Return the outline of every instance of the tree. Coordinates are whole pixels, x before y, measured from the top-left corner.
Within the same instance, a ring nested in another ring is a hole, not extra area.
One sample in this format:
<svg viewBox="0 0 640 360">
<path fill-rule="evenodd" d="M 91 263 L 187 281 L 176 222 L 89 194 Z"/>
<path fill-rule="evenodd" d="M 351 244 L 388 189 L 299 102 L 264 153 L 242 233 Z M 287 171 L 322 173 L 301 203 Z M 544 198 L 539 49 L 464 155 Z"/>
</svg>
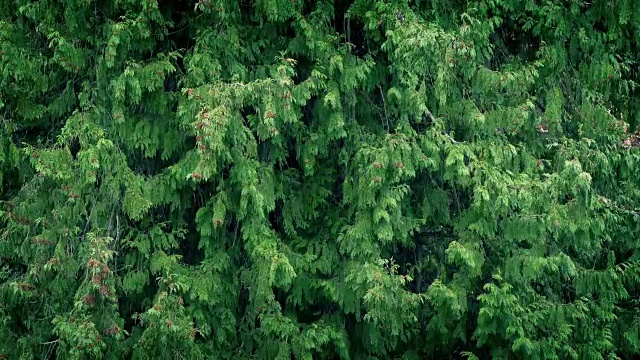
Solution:
<svg viewBox="0 0 640 360">
<path fill-rule="evenodd" d="M 0 354 L 7 358 L 131 359 L 449 358 L 570 359 L 630 358 L 640 353 L 640 247 L 638 243 L 640 190 L 636 54 L 640 14 L 631 0 L 543 2 L 508 0 L 459 1 L 269 0 L 133 1 L 12 1 L 0 5 L 0 102 L 2 121 L 0 164 Z"/>
</svg>

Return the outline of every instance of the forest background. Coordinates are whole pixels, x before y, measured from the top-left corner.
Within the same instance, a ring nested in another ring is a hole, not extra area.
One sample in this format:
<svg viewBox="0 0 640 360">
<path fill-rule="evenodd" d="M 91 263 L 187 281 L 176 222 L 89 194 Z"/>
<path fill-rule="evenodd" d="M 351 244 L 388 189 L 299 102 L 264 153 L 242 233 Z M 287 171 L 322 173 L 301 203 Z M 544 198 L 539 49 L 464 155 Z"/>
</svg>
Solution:
<svg viewBox="0 0 640 360">
<path fill-rule="evenodd" d="M 640 355 L 640 157 L 638 136 L 640 7 L 631 0 L 379 0 L 215 0 L 185 1 L 135 0 L 5 0 L 0 7 L 0 359 L 631 359 Z"/>
</svg>

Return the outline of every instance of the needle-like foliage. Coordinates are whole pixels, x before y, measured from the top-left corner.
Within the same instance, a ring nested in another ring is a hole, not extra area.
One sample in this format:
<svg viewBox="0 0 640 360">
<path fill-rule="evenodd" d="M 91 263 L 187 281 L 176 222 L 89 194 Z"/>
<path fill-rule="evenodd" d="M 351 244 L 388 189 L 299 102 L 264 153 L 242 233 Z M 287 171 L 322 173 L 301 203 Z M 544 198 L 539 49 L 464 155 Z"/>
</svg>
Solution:
<svg viewBox="0 0 640 360">
<path fill-rule="evenodd" d="M 638 133 L 640 8 L 633 0 L 430 0 L 189 0 L 0 0 L 0 359 L 630 359 L 640 354 L 640 137 Z"/>
</svg>

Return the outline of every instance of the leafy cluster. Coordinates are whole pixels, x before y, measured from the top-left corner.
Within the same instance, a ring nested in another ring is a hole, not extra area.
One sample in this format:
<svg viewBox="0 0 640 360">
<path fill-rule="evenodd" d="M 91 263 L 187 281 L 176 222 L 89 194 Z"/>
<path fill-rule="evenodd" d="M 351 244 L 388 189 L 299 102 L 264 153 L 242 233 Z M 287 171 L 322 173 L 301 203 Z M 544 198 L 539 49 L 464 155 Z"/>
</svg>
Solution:
<svg viewBox="0 0 640 360">
<path fill-rule="evenodd" d="M 0 358 L 121 359 L 450 359 L 622 359 L 640 355 L 640 154 L 638 70 L 640 11 L 633 0 L 549 1 L 513 0 L 201 0 L 193 1 L 131 0 L 10 0 L 0 5 Z"/>
</svg>

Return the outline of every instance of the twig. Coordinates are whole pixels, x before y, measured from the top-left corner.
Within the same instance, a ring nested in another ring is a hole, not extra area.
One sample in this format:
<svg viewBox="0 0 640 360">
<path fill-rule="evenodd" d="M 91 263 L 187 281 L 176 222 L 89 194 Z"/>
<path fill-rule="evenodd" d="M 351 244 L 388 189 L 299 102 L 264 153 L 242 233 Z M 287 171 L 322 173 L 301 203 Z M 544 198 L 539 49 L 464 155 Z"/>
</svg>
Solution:
<svg viewBox="0 0 640 360">
<path fill-rule="evenodd" d="M 91 220 L 92 215 L 93 215 L 96 204 L 95 200 L 90 211 L 87 217 L 87 222 L 86 222 L 83 230 L 82 237 L 83 242 L 84 242 Z"/>
<path fill-rule="evenodd" d="M 378 86 L 379 92 L 380 90 L 381 97 L 383 104 L 384 111 L 386 124 L 386 131 L 389 132 L 390 130 L 389 119 L 388 114 L 388 110 L 386 104 L 385 96 L 380 86 Z"/>
<path fill-rule="evenodd" d="M 234 237 L 233 242 L 231 247 L 233 248 L 235 245 L 236 239 L 237 241 L 239 226 L 239 222 L 240 221 L 236 220 L 236 226 L 234 232 Z"/>
<path fill-rule="evenodd" d="M 367 95 L 367 94 L 360 90 L 358 90 L 361 95 L 363 95 L 364 99 L 370 103 L 376 110 L 380 115 L 382 117 L 384 117 L 384 113 L 379 109 L 379 105 L 374 103 Z"/>
<path fill-rule="evenodd" d="M 119 218 L 119 214 L 116 214 L 116 245 L 118 244 L 120 237 L 120 227 Z"/>
<path fill-rule="evenodd" d="M 52 354 L 55 347 L 55 344 L 59 342 L 61 340 L 59 339 L 56 340 L 47 342 L 42 344 L 43 345 L 51 345 L 48 349 L 46 354 L 44 355 L 43 359 L 48 360 L 46 359 L 50 359 Z"/>
<path fill-rule="evenodd" d="M 444 132 L 443 131 L 443 135 L 447 138 L 453 143 L 456 144 L 463 143 L 465 142 L 459 142 L 455 140 L 448 134 Z"/>
</svg>

